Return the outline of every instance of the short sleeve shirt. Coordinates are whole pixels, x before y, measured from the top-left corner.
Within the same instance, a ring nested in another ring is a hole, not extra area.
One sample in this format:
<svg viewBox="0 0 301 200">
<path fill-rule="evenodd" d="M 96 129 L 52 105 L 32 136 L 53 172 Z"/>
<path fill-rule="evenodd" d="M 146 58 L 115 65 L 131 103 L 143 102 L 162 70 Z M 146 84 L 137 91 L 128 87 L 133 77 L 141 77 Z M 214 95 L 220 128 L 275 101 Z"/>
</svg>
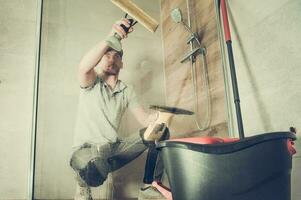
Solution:
<svg viewBox="0 0 301 200">
<path fill-rule="evenodd" d="M 93 85 L 87 88 L 82 88 L 80 92 L 79 100 L 77 117 L 74 132 L 74 138 L 73 147 L 77 147 L 85 143 L 98 144 L 104 144 L 109 143 L 116 142 L 118 135 L 117 131 L 118 131 L 121 121 L 121 119 L 126 109 L 128 108 L 132 109 L 140 105 L 137 96 L 134 91 L 132 87 L 127 85 L 120 80 L 118 80 L 114 90 L 111 90 L 109 86 L 98 76 L 95 81 Z"/>
</svg>

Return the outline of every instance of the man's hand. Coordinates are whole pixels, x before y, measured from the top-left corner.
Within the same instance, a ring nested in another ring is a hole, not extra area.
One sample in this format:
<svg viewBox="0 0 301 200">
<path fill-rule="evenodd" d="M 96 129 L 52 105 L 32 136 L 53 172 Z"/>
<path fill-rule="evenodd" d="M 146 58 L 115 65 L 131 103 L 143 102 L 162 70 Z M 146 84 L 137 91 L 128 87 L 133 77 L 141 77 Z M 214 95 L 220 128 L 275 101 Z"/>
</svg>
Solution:
<svg viewBox="0 0 301 200">
<path fill-rule="evenodd" d="M 126 27 L 130 27 L 130 21 L 128 19 L 124 18 L 122 19 L 121 20 L 116 22 L 112 25 L 112 29 L 109 35 L 110 36 L 114 35 L 116 32 L 121 38 L 122 39 L 127 38 L 127 35 L 133 31 L 134 30 L 133 27 L 130 28 L 127 34 L 121 26 L 122 24 L 126 26 Z"/>
</svg>

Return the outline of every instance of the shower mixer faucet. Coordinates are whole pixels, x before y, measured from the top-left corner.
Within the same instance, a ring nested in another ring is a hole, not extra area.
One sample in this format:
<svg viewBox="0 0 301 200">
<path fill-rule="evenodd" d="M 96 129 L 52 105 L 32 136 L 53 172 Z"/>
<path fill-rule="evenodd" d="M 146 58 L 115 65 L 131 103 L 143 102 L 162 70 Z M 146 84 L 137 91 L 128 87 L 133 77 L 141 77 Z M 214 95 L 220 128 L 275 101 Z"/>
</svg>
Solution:
<svg viewBox="0 0 301 200">
<path fill-rule="evenodd" d="M 195 63 L 195 59 L 198 54 L 202 54 L 204 57 L 206 54 L 206 48 L 202 46 L 200 47 L 194 48 L 193 50 L 184 55 L 180 62 L 183 63 L 188 60 L 191 59 L 193 63 L 194 61 Z"/>
</svg>

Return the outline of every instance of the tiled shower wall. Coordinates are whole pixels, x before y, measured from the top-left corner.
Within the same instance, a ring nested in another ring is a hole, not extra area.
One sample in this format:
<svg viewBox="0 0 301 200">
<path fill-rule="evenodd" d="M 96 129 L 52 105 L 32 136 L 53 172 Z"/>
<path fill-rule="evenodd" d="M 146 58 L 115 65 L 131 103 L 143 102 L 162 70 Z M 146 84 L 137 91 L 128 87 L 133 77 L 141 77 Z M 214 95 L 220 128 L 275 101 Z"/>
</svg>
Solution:
<svg viewBox="0 0 301 200">
<path fill-rule="evenodd" d="M 211 107 L 210 128 L 204 131 L 200 131 L 197 126 L 195 121 L 194 116 L 186 116 L 182 115 L 176 116 L 172 119 L 171 128 L 174 137 L 183 137 L 201 135 L 221 136 L 228 137 L 226 114 L 223 71 L 221 60 L 221 54 L 219 44 L 214 1 L 180 0 L 161 0 L 161 12 L 162 34 L 164 53 L 164 62 L 166 90 L 166 99 L 167 105 L 188 109 L 194 111 L 201 129 L 208 119 L 207 114 L 207 108 L 208 104 L 206 90 L 209 89 Z M 185 42 L 190 34 L 182 24 L 175 23 L 171 18 L 170 13 L 174 8 L 180 8 L 182 12 L 184 23 L 189 24 L 189 14 L 192 31 L 198 33 L 201 44 L 205 47 L 207 51 L 205 61 L 208 72 L 209 80 L 209 88 L 205 88 L 202 73 L 205 73 L 202 66 L 204 58 L 200 55 L 197 56 L 195 65 L 196 73 L 196 82 L 198 102 L 198 108 L 196 111 L 194 105 L 195 99 L 192 73 L 192 69 L 190 61 L 183 63 L 180 62 L 184 55 L 190 51 L 190 46 Z"/>
</svg>

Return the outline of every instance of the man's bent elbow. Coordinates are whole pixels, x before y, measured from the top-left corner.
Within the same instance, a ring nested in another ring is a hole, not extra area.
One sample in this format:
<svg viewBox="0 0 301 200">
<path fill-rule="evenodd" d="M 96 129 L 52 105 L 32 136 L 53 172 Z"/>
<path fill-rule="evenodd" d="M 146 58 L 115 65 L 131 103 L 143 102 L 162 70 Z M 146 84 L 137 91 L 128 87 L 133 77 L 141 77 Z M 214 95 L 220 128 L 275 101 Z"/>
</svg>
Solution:
<svg viewBox="0 0 301 200">
<path fill-rule="evenodd" d="M 96 70 L 92 69 L 88 71 L 87 71 L 83 69 L 79 68 L 78 75 L 78 77 L 79 85 L 84 88 L 87 87 L 91 86 L 95 81 L 97 76 L 95 71 Z"/>
</svg>

